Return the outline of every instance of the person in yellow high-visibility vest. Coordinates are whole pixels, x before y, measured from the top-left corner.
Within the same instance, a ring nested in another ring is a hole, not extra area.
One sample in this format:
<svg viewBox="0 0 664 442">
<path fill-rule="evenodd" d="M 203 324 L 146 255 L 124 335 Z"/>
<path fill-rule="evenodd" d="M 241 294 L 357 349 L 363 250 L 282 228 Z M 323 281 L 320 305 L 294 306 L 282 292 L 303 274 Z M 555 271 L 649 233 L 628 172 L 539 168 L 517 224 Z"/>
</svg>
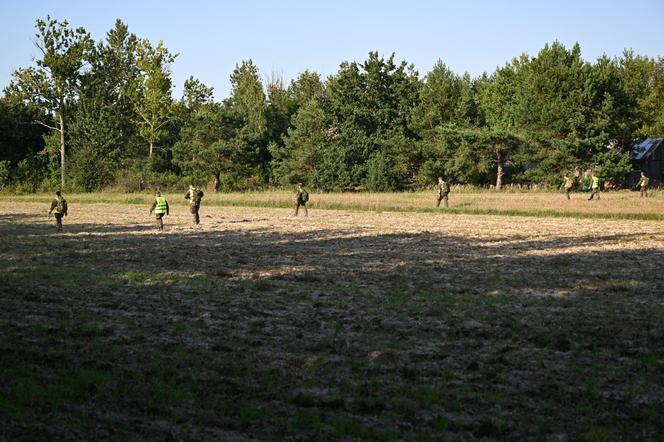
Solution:
<svg viewBox="0 0 664 442">
<path fill-rule="evenodd" d="M 155 195 L 155 199 L 150 209 L 150 215 L 154 210 L 156 217 L 157 230 L 163 230 L 163 216 L 169 214 L 169 206 L 167 201 L 164 197 L 163 198 L 158 190 Z"/>
<path fill-rule="evenodd" d="M 591 194 L 588 200 L 592 200 L 596 194 L 598 200 L 600 200 L 600 191 L 599 178 L 595 175 L 594 171 L 591 176 Z"/>
</svg>

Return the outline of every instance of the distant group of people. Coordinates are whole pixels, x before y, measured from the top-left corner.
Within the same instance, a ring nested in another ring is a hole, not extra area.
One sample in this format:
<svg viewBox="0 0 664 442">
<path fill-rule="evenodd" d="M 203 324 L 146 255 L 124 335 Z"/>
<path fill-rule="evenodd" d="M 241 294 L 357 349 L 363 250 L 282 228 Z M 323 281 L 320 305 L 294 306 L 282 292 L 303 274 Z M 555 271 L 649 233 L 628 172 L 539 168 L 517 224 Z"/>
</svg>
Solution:
<svg viewBox="0 0 664 442">
<path fill-rule="evenodd" d="M 200 224 L 199 212 L 202 199 L 204 195 L 203 191 L 191 184 L 183 197 L 189 201 L 189 208 L 192 215 L 192 225 Z M 159 231 L 163 230 L 163 217 L 169 215 L 169 204 L 165 197 L 157 190 L 149 212 L 155 214 L 156 226 Z M 54 215 L 58 232 L 62 231 L 62 217 L 67 216 L 68 210 L 67 203 L 60 191 L 56 191 L 56 195 L 51 204 L 48 216 Z M 442 201 L 445 208 L 449 207 L 450 182 L 439 175 L 437 182 L 435 207 L 439 208 Z M 295 195 L 294 216 L 298 215 L 300 208 L 304 208 L 304 217 L 308 216 L 307 204 L 309 200 L 309 194 L 305 189 L 302 183 L 298 183 Z M 591 194 L 587 200 L 600 199 L 600 191 L 599 178 L 592 172 L 590 186 Z M 574 185 L 574 177 L 570 174 L 566 174 L 560 187 L 565 191 L 567 200 L 571 199 L 570 195 Z M 648 197 L 649 178 L 642 172 L 637 186 L 640 190 L 640 197 Z"/>
<path fill-rule="evenodd" d="M 444 202 L 444 207 L 448 207 L 450 188 L 449 182 L 439 175 L 436 187 L 436 200 L 435 207 L 440 207 L 441 202 Z M 595 199 L 600 200 L 600 181 L 598 176 L 593 172 L 591 172 L 590 181 L 590 195 L 588 200 L 592 200 Z M 568 174 L 564 176 L 563 181 L 560 187 L 565 191 L 566 198 L 570 200 L 575 181 L 572 174 Z M 648 191 L 649 179 L 644 172 L 641 172 L 641 176 L 639 181 L 636 186 L 640 191 L 640 197 L 648 197 Z"/>
<path fill-rule="evenodd" d="M 189 185 L 189 190 L 185 193 L 184 198 L 189 200 L 190 213 L 192 214 L 192 224 L 196 225 L 200 224 L 200 217 L 199 212 L 202 199 L 204 195 L 203 191 L 193 185 Z M 154 200 L 150 209 L 150 215 L 154 210 L 158 230 L 163 230 L 163 217 L 169 214 L 169 206 L 167 201 L 158 190 Z M 309 194 L 304 188 L 302 183 L 298 183 L 295 198 L 294 216 L 298 215 L 300 207 L 303 207 L 305 216 L 308 216 L 308 211 L 306 205 L 309 199 Z"/>
<path fill-rule="evenodd" d="M 590 188 L 591 192 L 590 196 L 587 200 L 593 200 L 596 195 L 598 201 L 601 199 L 599 191 L 600 190 L 599 179 L 593 172 L 590 177 L 591 181 Z M 573 188 L 574 184 L 574 178 L 569 174 L 565 175 L 561 186 L 564 190 L 566 195 L 567 200 L 571 200 L 571 192 Z"/>
<path fill-rule="evenodd" d="M 591 193 L 588 200 L 592 200 L 597 196 L 596 200 L 600 200 L 600 185 L 599 178 L 592 171 L 590 178 L 590 189 Z M 564 175 L 563 181 L 560 187 L 565 191 L 566 197 L 569 201 L 571 199 L 570 195 L 574 185 L 574 177 L 570 174 Z M 642 170 L 639 182 L 637 183 L 636 188 L 640 189 L 640 197 L 648 197 L 648 191 L 649 179 L 646 174 Z"/>
<path fill-rule="evenodd" d="M 186 194 L 185 192 L 184 198 L 189 200 L 190 213 L 192 214 L 192 224 L 197 225 L 200 223 L 200 219 L 199 212 L 201 201 L 204 195 L 203 191 L 190 184 L 189 189 Z M 165 197 L 164 198 L 158 190 L 149 212 L 150 214 L 155 213 L 157 230 L 163 230 L 163 217 L 169 214 L 170 210 L 169 205 Z"/>
<path fill-rule="evenodd" d="M 160 191 L 157 191 L 149 211 L 150 215 L 155 214 L 155 217 L 157 230 L 162 231 L 164 226 L 163 221 L 164 216 L 170 215 L 170 208 L 167 199 L 162 195 Z M 189 207 L 192 218 L 192 224 L 196 225 L 200 224 L 200 217 L 199 212 L 204 192 L 190 183 L 188 191 L 184 194 L 184 198 L 189 201 Z M 62 220 L 63 216 L 67 216 L 68 210 L 67 203 L 59 190 L 58 190 L 55 197 L 52 202 L 48 215 L 49 219 L 53 213 L 56 221 L 57 232 L 62 231 Z M 308 212 L 306 204 L 309 200 L 309 194 L 304 188 L 302 183 L 298 183 L 295 195 L 295 203 L 293 216 L 297 216 L 300 208 L 304 208 L 304 216 L 308 216 Z"/>
</svg>

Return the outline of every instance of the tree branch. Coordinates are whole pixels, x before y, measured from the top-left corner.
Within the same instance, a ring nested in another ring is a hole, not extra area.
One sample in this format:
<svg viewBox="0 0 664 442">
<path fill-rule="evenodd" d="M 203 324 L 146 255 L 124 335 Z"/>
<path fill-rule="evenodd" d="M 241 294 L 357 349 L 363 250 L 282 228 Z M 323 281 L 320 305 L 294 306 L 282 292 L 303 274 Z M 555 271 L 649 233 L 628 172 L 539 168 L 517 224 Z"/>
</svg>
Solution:
<svg viewBox="0 0 664 442">
<path fill-rule="evenodd" d="M 173 120 L 169 117 L 165 120 L 155 128 L 155 130 L 159 130 L 162 126 L 171 121 Z"/>
<path fill-rule="evenodd" d="M 30 123 L 31 124 L 38 124 L 43 126 L 49 129 L 61 132 L 61 130 L 60 129 L 49 125 L 37 120 L 35 120 Z"/>
<path fill-rule="evenodd" d="M 46 51 L 44 47 L 42 45 L 39 40 L 35 39 L 34 38 L 33 43 L 40 51 L 41 51 L 43 55 L 46 55 Z"/>
</svg>

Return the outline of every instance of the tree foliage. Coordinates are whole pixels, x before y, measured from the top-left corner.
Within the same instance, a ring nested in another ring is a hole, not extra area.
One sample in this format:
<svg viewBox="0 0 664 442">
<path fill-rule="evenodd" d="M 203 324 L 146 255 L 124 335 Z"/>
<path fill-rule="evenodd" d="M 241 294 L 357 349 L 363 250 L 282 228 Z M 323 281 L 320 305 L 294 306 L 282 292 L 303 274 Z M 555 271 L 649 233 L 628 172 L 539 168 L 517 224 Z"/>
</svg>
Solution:
<svg viewBox="0 0 664 442">
<path fill-rule="evenodd" d="M 46 20 L 37 19 L 36 26 L 35 44 L 42 56 L 34 61 L 36 66 L 14 71 L 13 80 L 6 92 L 44 110 L 57 124 L 53 125 L 39 118 L 33 122 L 60 133 L 60 153 L 61 185 L 65 186 L 65 168 L 66 112 L 72 106 L 77 94 L 83 66 L 92 44 L 91 36 L 82 27 L 71 29 L 67 21 L 60 22 L 48 16 Z"/>
<path fill-rule="evenodd" d="M 69 160 L 66 175 L 71 186 L 84 190 L 97 190 L 131 178 L 142 186 L 146 175 L 150 185 L 190 181 L 220 189 L 244 189 L 273 184 L 286 186 L 301 181 L 323 190 L 366 189 L 372 191 L 400 190 L 431 185 L 440 174 L 455 182 L 501 187 L 506 183 L 558 183 L 562 173 L 593 168 L 602 176 L 622 182 L 631 170 L 630 147 L 643 136 L 664 136 L 664 58 L 652 59 L 626 51 L 618 57 L 601 56 L 593 62 L 583 59 L 578 43 L 569 49 L 557 41 L 546 45 L 535 55 L 522 54 L 493 71 L 473 78 L 468 74 L 456 74 L 440 59 L 422 79 L 412 65 L 371 51 L 365 61 L 343 61 L 337 72 L 324 79 L 318 73 L 306 70 L 289 83 L 275 73 L 265 83 L 252 59 L 238 63 L 230 77 L 231 94 L 216 101 L 212 89 L 191 75 L 184 83 L 182 97 L 174 101 L 170 67 L 178 58 L 163 45 L 135 36 L 120 19 L 101 41 L 94 43 L 86 30 L 49 18 L 37 21 L 36 45 L 40 54 L 33 66 L 16 70 L 0 104 L 0 185 L 33 189 L 65 182 L 65 143 Z"/>
<path fill-rule="evenodd" d="M 131 94 L 135 112 L 138 116 L 139 134 L 149 144 L 149 157 L 152 157 L 156 145 L 166 134 L 166 125 L 171 119 L 171 96 L 172 82 L 169 67 L 175 60 L 178 54 L 171 54 L 161 41 L 155 46 L 147 39 L 135 41 L 136 63 L 140 75 L 136 77 L 135 87 Z"/>
</svg>

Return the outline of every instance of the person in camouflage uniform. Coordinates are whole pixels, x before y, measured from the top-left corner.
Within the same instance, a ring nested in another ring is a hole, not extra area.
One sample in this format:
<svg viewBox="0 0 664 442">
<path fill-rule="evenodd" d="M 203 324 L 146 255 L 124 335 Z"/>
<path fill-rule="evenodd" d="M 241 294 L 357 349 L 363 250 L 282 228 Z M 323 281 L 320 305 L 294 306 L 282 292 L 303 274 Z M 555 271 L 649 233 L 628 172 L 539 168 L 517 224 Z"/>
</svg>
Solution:
<svg viewBox="0 0 664 442">
<path fill-rule="evenodd" d="M 647 191 L 649 182 L 649 178 L 646 175 L 642 170 L 640 179 L 638 183 L 637 182 L 637 187 L 640 187 L 640 196 L 643 197 L 648 197 Z"/>
<path fill-rule="evenodd" d="M 184 198 L 189 200 L 190 211 L 193 218 L 192 222 L 196 225 L 200 223 L 199 211 L 200 207 L 201 200 L 204 194 L 201 190 L 191 184 L 190 183 L 189 189 L 185 195 Z"/>
<path fill-rule="evenodd" d="M 303 188 L 303 183 L 298 183 L 298 188 L 295 194 L 295 201 L 294 212 L 293 216 L 297 216 L 301 205 L 304 209 L 305 217 L 308 216 L 308 211 L 306 205 L 307 201 L 308 203 L 309 196 L 308 192 Z"/>
<path fill-rule="evenodd" d="M 436 207 L 439 207 L 441 200 L 444 201 L 444 207 L 448 208 L 448 196 L 450 191 L 450 187 L 448 183 L 443 178 L 439 176 L 437 186 Z"/>
<path fill-rule="evenodd" d="M 55 192 L 56 197 L 52 201 L 48 214 L 48 218 L 53 212 L 56 222 L 57 232 L 61 232 L 62 228 L 62 217 L 67 216 L 68 212 L 68 208 L 67 201 L 62 196 L 60 191 Z"/>
<path fill-rule="evenodd" d="M 153 202 L 149 212 L 151 215 L 153 211 L 155 212 L 157 229 L 162 232 L 163 228 L 163 216 L 169 214 L 169 208 L 167 200 L 164 197 L 163 198 L 158 190 L 155 195 L 155 199 Z"/>
<path fill-rule="evenodd" d="M 597 200 L 600 200 L 600 191 L 599 178 L 595 175 L 594 171 L 591 176 L 591 194 L 588 200 L 593 200 L 593 199 L 595 195 L 597 196 Z"/>
<path fill-rule="evenodd" d="M 561 187 L 564 188 L 567 199 L 569 200 L 571 199 L 570 194 L 574 184 L 574 179 L 569 175 L 565 175 Z"/>
</svg>

